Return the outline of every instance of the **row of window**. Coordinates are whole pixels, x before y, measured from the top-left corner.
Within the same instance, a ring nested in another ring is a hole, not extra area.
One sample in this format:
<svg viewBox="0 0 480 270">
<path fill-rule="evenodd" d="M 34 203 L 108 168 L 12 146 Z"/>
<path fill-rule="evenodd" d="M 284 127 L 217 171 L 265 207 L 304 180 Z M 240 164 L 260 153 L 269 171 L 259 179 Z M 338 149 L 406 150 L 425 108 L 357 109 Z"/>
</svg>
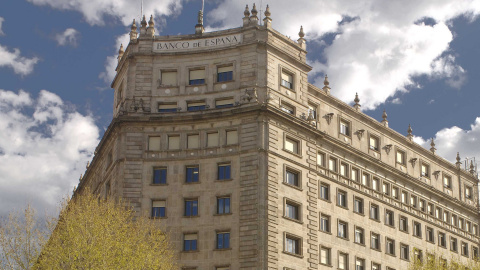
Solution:
<svg viewBox="0 0 480 270">
<path fill-rule="evenodd" d="M 153 176 L 152 183 L 155 184 L 164 185 L 168 183 L 167 179 L 168 171 L 168 167 L 153 167 Z M 189 165 L 185 167 L 185 183 L 195 183 L 199 182 L 199 165 Z M 231 163 L 218 163 L 217 166 L 217 180 L 231 180 Z"/>
<path fill-rule="evenodd" d="M 320 246 L 320 265 L 333 266 L 332 253 L 331 248 L 324 246 Z M 338 251 L 336 263 L 337 265 L 337 269 L 346 270 L 350 269 L 349 254 L 344 252 Z M 356 270 L 366 270 L 366 259 L 364 258 L 355 256 L 354 259 L 355 263 L 354 268 Z M 381 270 L 382 268 L 381 264 L 371 261 L 371 270 Z M 394 269 L 386 266 L 386 270 L 396 270 Z"/>
<path fill-rule="evenodd" d="M 178 86 L 178 71 L 174 69 L 168 69 L 162 70 L 160 72 L 159 86 L 164 87 Z M 199 67 L 197 68 L 189 69 L 188 85 L 202 85 L 206 83 L 206 71 L 205 67 Z M 228 65 L 217 66 L 216 82 L 226 82 L 233 81 L 233 63 Z"/>
<path fill-rule="evenodd" d="M 478 225 L 474 224 L 470 221 L 458 216 L 455 214 L 436 206 L 432 203 L 426 203 L 426 201 L 413 194 L 409 194 L 407 191 L 401 190 L 397 187 L 393 187 L 390 191 L 390 184 L 386 182 L 382 182 L 382 191 L 384 195 L 391 196 L 396 199 L 400 199 L 401 203 L 408 205 L 425 213 L 445 223 L 456 227 L 467 232 L 475 235 L 479 235 Z M 330 187 L 328 183 L 321 182 L 319 186 L 319 198 L 330 202 Z M 342 207 L 347 208 L 347 192 L 342 190 L 337 190 L 337 205 Z M 354 211 L 363 214 L 363 199 L 362 198 L 354 196 Z M 372 188 L 375 189 L 380 186 L 380 180 L 372 177 Z M 369 181 L 369 176 L 363 173 L 362 181 L 366 186 L 365 181 Z M 374 204 L 371 204 L 371 207 L 379 207 Z M 288 180 L 288 171 L 286 177 Z"/>
<path fill-rule="evenodd" d="M 166 150 L 179 150 L 183 148 L 190 149 L 197 149 L 203 147 L 216 147 L 220 146 L 219 134 L 218 130 L 214 132 L 206 132 L 204 136 L 205 136 L 205 140 L 203 143 L 200 139 L 202 134 L 198 133 L 186 134 L 186 139 L 182 144 L 181 135 L 179 134 L 173 134 L 165 136 L 167 140 L 164 142 Z M 162 148 L 162 136 L 148 136 L 148 151 L 160 151 Z M 226 130 L 224 134 L 224 141 L 225 145 L 233 145 L 238 144 L 238 130 Z"/>
<path fill-rule="evenodd" d="M 183 251 L 198 251 L 198 233 L 194 232 L 196 233 L 184 233 L 183 236 Z M 230 249 L 230 232 L 228 231 L 222 231 L 220 232 L 216 232 L 215 244 L 215 248 L 218 250 L 226 249 Z"/>
<path fill-rule="evenodd" d="M 187 101 L 187 111 L 199 111 L 208 109 L 211 106 L 207 104 L 205 100 L 197 100 L 193 101 Z M 159 102 L 158 105 L 158 112 L 162 113 L 177 112 L 179 109 L 177 102 Z M 232 107 L 236 104 L 233 97 L 229 97 L 225 98 L 215 99 L 215 108 L 219 109 L 224 108 Z"/>
<path fill-rule="evenodd" d="M 231 198 L 229 194 L 224 196 L 218 196 L 216 199 L 216 215 L 220 215 L 231 214 Z M 151 214 L 152 218 L 167 218 L 167 201 L 163 199 L 158 200 L 153 200 L 152 205 Z M 184 201 L 184 217 L 196 217 L 199 215 L 198 211 L 199 207 L 199 203 L 198 198 L 185 198 Z"/>
</svg>

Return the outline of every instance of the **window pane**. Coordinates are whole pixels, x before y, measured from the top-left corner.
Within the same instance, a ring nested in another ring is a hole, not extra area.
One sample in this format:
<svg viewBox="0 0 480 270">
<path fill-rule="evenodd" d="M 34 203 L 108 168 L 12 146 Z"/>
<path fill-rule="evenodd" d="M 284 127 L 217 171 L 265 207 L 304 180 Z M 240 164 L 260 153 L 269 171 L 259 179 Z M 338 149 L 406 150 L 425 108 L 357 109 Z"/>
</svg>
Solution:
<svg viewBox="0 0 480 270">
<path fill-rule="evenodd" d="M 157 168 L 159 169 L 154 169 L 153 184 L 166 184 L 167 173 L 167 169 L 165 168 Z"/>
<path fill-rule="evenodd" d="M 285 149 L 294 153 L 298 153 L 298 142 L 287 137 L 285 140 Z"/>
<path fill-rule="evenodd" d="M 151 151 L 159 151 L 160 149 L 160 136 L 151 136 L 150 138 L 149 136 L 149 141 L 148 150 Z"/>
<path fill-rule="evenodd" d="M 165 71 L 161 72 L 161 85 L 164 86 L 173 86 L 177 85 L 177 72 L 175 71 Z"/>
</svg>

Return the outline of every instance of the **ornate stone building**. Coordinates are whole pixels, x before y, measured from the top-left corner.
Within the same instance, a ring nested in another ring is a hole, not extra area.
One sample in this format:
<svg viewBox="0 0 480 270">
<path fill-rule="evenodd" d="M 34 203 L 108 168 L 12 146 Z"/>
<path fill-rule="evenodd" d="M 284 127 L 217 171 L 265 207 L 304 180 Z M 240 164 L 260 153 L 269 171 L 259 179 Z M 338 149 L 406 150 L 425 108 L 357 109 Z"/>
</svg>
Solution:
<svg viewBox="0 0 480 270">
<path fill-rule="evenodd" d="M 152 216 L 169 231 L 184 269 L 212 270 L 226 269 L 406 269 L 413 256 L 427 257 L 433 251 L 449 260 L 453 254 L 462 260 L 478 256 L 479 241 L 478 180 L 475 172 L 462 169 L 459 156 L 455 165 L 435 154 L 435 145 L 428 151 L 414 142 L 411 127 L 405 136 L 389 128 L 386 112 L 381 123 L 361 112 L 360 100 L 356 95 L 353 107 L 334 97 L 326 77 L 323 89 L 308 83 L 307 76 L 311 68 L 306 62 L 306 44 L 302 28 L 296 42 L 273 29 L 268 6 L 261 24 L 255 6 L 245 9 L 242 27 L 208 33 L 204 32 L 202 13 L 193 35 L 155 36 L 153 19 L 142 21 L 139 30 L 133 21 L 128 47 L 120 49 L 116 76 L 112 84 L 114 91 L 114 117 L 98 147 L 95 155 L 76 191 L 80 193 L 87 187 L 97 194 L 127 198 L 139 214 Z"/>
</svg>

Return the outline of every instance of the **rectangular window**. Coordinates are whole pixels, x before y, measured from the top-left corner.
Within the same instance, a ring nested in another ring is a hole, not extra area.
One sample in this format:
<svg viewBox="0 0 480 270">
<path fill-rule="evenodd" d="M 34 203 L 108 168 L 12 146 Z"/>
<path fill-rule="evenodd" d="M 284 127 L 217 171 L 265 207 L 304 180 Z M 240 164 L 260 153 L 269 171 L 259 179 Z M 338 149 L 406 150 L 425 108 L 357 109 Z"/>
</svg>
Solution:
<svg viewBox="0 0 480 270">
<path fill-rule="evenodd" d="M 371 204 L 370 207 L 370 218 L 378 221 L 379 219 L 379 207 L 377 205 Z"/>
<path fill-rule="evenodd" d="M 293 89 L 293 75 L 285 72 L 285 71 L 282 70 L 281 77 L 281 85 L 287 88 L 292 89 Z"/>
<path fill-rule="evenodd" d="M 355 269 L 356 270 L 365 270 L 365 260 L 360 258 L 356 258 Z"/>
<path fill-rule="evenodd" d="M 326 215 L 322 214 L 321 213 L 320 222 L 320 230 L 324 232 L 330 233 L 330 217 Z"/>
<path fill-rule="evenodd" d="M 372 270 L 381 270 L 381 265 L 376 263 L 373 263 L 372 261 Z"/>
<path fill-rule="evenodd" d="M 413 224 L 413 235 L 417 237 L 422 237 L 422 233 L 421 224 L 418 222 L 414 221 Z"/>
<path fill-rule="evenodd" d="M 419 207 L 422 212 L 425 212 L 425 201 L 423 199 L 419 199 Z"/>
<path fill-rule="evenodd" d="M 457 226 L 457 216 L 453 214 L 451 216 L 451 225 L 456 226 Z"/>
<path fill-rule="evenodd" d="M 199 148 L 199 134 L 189 134 L 191 135 L 187 135 L 187 148 L 190 149 Z"/>
<path fill-rule="evenodd" d="M 450 237 L 450 250 L 456 252 L 458 252 L 458 248 L 457 239 L 452 237 Z"/>
<path fill-rule="evenodd" d="M 461 255 L 469 257 L 468 256 L 468 244 L 464 242 L 461 242 Z"/>
<path fill-rule="evenodd" d="M 386 254 L 395 255 L 395 240 L 388 238 L 386 240 Z"/>
<path fill-rule="evenodd" d="M 471 229 L 471 222 L 470 221 L 466 221 L 465 231 L 466 230 L 468 232 L 472 231 L 471 230 L 470 227 Z"/>
<path fill-rule="evenodd" d="M 433 228 L 427 227 L 426 230 L 426 241 L 433 243 L 434 243 L 434 232 Z"/>
<path fill-rule="evenodd" d="M 355 168 L 352 168 L 351 173 L 351 179 L 354 181 L 359 182 L 359 170 Z"/>
<path fill-rule="evenodd" d="M 188 199 L 186 200 L 185 201 L 185 216 L 198 216 L 198 199 Z"/>
<path fill-rule="evenodd" d="M 465 187 L 465 198 L 470 199 L 472 199 L 472 188 L 470 187 Z"/>
<path fill-rule="evenodd" d="M 464 230 L 464 219 L 463 218 L 459 218 L 458 221 L 458 227 L 463 230 Z"/>
<path fill-rule="evenodd" d="M 451 177 L 446 175 L 444 175 L 443 178 L 444 187 L 450 189 L 451 189 Z"/>
<path fill-rule="evenodd" d="M 371 186 L 373 190 L 378 191 L 379 189 L 379 179 L 378 179 L 374 177 L 373 179 L 372 177 L 372 184 Z"/>
<path fill-rule="evenodd" d="M 158 112 L 164 113 L 169 112 L 177 112 L 177 103 L 162 103 L 158 105 Z"/>
<path fill-rule="evenodd" d="M 215 147 L 219 146 L 219 141 L 218 132 L 214 132 L 212 133 L 207 133 L 207 147 Z"/>
<path fill-rule="evenodd" d="M 347 270 L 348 270 L 348 254 L 344 253 L 339 253 L 338 260 L 338 269 Z"/>
<path fill-rule="evenodd" d="M 442 217 L 442 209 L 438 207 L 436 207 L 435 212 L 435 216 L 437 219 L 441 219 Z"/>
<path fill-rule="evenodd" d="M 347 239 L 348 237 L 348 223 L 342 221 L 338 221 L 338 229 L 337 236 L 341 238 Z"/>
<path fill-rule="evenodd" d="M 154 168 L 153 171 L 153 184 L 166 184 L 167 182 L 167 168 Z"/>
<path fill-rule="evenodd" d="M 404 191 L 402 191 L 401 194 L 401 202 L 405 204 L 409 203 L 408 202 L 408 193 Z"/>
<path fill-rule="evenodd" d="M 301 255 L 301 242 L 300 238 L 296 237 L 292 235 L 286 234 L 285 241 L 285 252 L 298 255 Z"/>
<path fill-rule="evenodd" d="M 161 71 L 161 80 L 160 85 L 163 86 L 176 86 L 177 84 L 177 71 Z"/>
<path fill-rule="evenodd" d="M 293 171 L 289 169 L 287 169 L 286 172 L 285 181 L 287 184 L 299 187 L 299 177 L 298 172 Z"/>
<path fill-rule="evenodd" d="M 166 201 L 164 200 L 156 200 L 152 201 L 152 217 L 155 218 L 161 218 L 166 217 Z"/>
<path fill-rule="evenodd" d="M 320 152 L 318 152 L 317 155 L 317 165 L 323 167 L 325 167 L 325 154 Z"/>
<path fill-rule="evenodd" d="M 371 233 L 371 248 L 373 249 L 380 250 L 380 235 L 375 233 Z"/>
<path fill-rule="evenodd" d="M 184 251 L 196 251 L 197 249 L 197 243 L 198 237 L 196 233 L 194 234 L 184 234 Z"/>
<path fill-rule="evenodd" d="M 200 85 L 205 84 L 205 78 L 206 78 L 205 74 L 205 69 L 197 69 L 193 70 L 190 70 L 189 73 L 189 85 Z"/>
<path fill-rule="evenodd" d="M 148 150 L 151 151 L 159 151 L 160 149 L 160 136 L 150 136 L 149 139 L 148 146 Z"/>
<path fill-rule="evenodd" d="M 413 255 L 414 255 L 414 259 L 417 263 L 421 263 L 423 260 L 423 258 L 422 251 L 416 248 L 414 248 Z"/>
<path fill-rule="evenodd" d="M 230 233 L 228 232 L 220 232 L 222 233 L 217 233 L 217 241 L 216 248 L 219 249 L 226 249 L 230 248 Z"/>
<path fill-rule="evenodd" d="M 369 148 L 375 151 L 378 151 L 379 149 L 379 139 L 377 137 L 371 136 L 370 135 L 369 144 Z"/>
<path fill-rule="evenodd" d="M 479 256 L 479 251 L 477 247 L 472 247 L 472 259 L 477 260 L 478 260 Z"/>
<path fill-rule="evenodd" d="M 232 81 L 233 79 L 233 65 L 228 65 L 230 66 L 217 67 L 217 82 L 223 82 Z"/>
<path fill-rule="evenodd" d="M 344 163 L 340 163 L 340 173 L 343 177 L 348 178 L 348 165 Z"/>
<path fill-rule="evenodd" d="M 364 212 L 364 203 L 363 199 L 359 198 L 360 197 L 355 197 L 354 200 L 354 212 L 361 214 L 365 213 Z"/>
<path fill-rule="evenodd" d="M 337 159 L 331 157 L 329 160 L 329 170 L 335 172 L 337 172 Z"/>
<path fill-rule="evenodd" d="M 186 167 L 186 183 L 190 183 L 199 182 L 199 167 L 197 166 L 188 166 L 190 167 Z"/>
<path fill-rule="evenodd" d="M 406 158 L 405 152 L 401 151 L 402 150 L 397 150 L 396 157 L 396 162 L 402 165 L 405 165 L 406 164 L 406 160 L 405 156 Z"/>
<path fill-rule="evenodd" d="M 392 187 L 392 196 L 393 198 L 398 200 L 399 196 L 399 189 L 396 187 Z"/>
<path fill-rule="evenodd" d="M 317 119 L 317 105 L 309 103 L 308 106 L 308 108 L 309 112 L 308 110 L 309 115 L 311 114 L 313 115 L 313 119 Z"/>
<path fill-rule="evenodd" d="M 230 212 L 230 197 L 217 197 L 217 214 L 229 214 Z"/>
<path fill-rule="evenodd" d="M 434 205 L 430 203 L 428 203 L 427 206 L 427 213 L 432 216 L 434 216 Z"/>
<path fill-rule="evenodd" d="M 340 133 L 346 136 L 350 136 L 350 127 L 349 122 L 348 122 L 341 120 L 340 123 Z"/>
<path fill-rule="evenodd" d="M 299 220 L 300 220 L 300 214 L 299 209 L 300 211 L 300 206 L 292 201 L 286 200 L 285 211 L 285 217 L 292 219 Z"/>
<path fill-rule="evenodd" d="M 232 98 L 227 98 L 229 99 L 225 99 L 217 100 L 215 102 L 215 107 L 218 108 L 224 108 L 233 107 L 234 105 L 234 99 Z"/>
<path fill-rule="evenodd" d="M 285 112 L 293 115 L 295 114 L 295 107 L 287 103 L 283 102 L 281 102 L 280 109 Z"/>
<path fill-rule="evenodd" d="M 226 144 L 229 145 L 233 145 L 238 144 L 238 131 L 236 130 L 230 130 L 226 131 Z"/>
<path fill-rule="evenodd" d="M 347 193 L 343 191 L 338 191 L 337 194 L 337 205 L 343 207 L 347 208 Z"/>
<path fill-rule="evenodd" d="M 410 198 L 410 203 L 413 208 L 417 208 L 417 196 L 413 195 L 411 195 Z"/>
<path fill-rule="evenodd" d="M 405 260 L 409 260 L 409 246 L 404 244 L 400 244 L 400 255 L 401 259 Z"/>
<path fill-rule="evenodd" d="M 367 186 L 367 187 L 370 186 L 370 182 L 369 175 L 365 173 L 363 174 L 362 175 L 362 185 Z"/>
<path fill-rule="evenodd" d="M 299 152 L 299 143 L 298 141 L 293 139 L 289 137 L 286 137 L 285 140 L 285 145 L 284 143 L 285 150 L 292 152 L 296 154 L 300 153 Z"/>
<path fill-rule="evenodd" d="M 364 229 L 362 228 L 356 227 L 355 230 L 355 237 L 354 242 L 360 244 L 364 245 L 365 244 L 364 239 Z"/>
<path fill-rule="evenodd" d="M 326 247 L 323 247 L 323 245 L 320 249 L 320 263 L 324 265 L 331 265 L 331 249 Z"/>
<path fill-rule="evenodd" d="M 390 184 L 385 182 L 383 182 L 382 185 L 382 191 L 384 195 L 389 196 L 390 194 Z"/>
<path fill-rule="evenodd" d="M 477 235 L 478 233 L 478 226 L 474 224 L 472 227 L 472 234 Z"/>
<path fill-rule="evenodd" d="M 187 111 L 197 111 L 204 110 L 206 109 L 206 105 L 205 101 L 197 101 L 193 102 L 187 102 Z"/>
<path fill-rule="evenodd" d="M 218 180 L 227 180 L 231 179 L 231 165 L 229 164 L 219 164 L 218 167 Z"/>
<path fill-rule="evenodd" d="M 441 247 L 446 248 L 446 237 L 445 233 L 439 232 L 438 233 L 438 245 Z"/>
<path fill-rule="evenodd" d="M 386 210 L 385 213 L 385 224 L 390 226 L 394 226 L 394 212 L 389 210 Z"/>
<path fill-rule="evenodd" d="M 178 135 L 170 135 L 172 136 L 168 136 L 168 149 L 171 150 L 176 150 L 180 149 L 180 136 Z"/>
<path fill-rule="evenodd" d="M 429 165 L 422 163 L 421 166 L 421 176 L 429 178 L 429 169 L 430 171 Z"/>
<path fill-rule="evenodd" d="M 321 199 L 329 201 L 329 185 L 324 183 L 321 183 L 320 186 L 320 197 Z"/>
<path fill-rule="evenodd" d="M 404 232 L 408 232 L 408 221 L 407 217 L 401 216 L 399 218 L 399 230 Z"/>
</svg>

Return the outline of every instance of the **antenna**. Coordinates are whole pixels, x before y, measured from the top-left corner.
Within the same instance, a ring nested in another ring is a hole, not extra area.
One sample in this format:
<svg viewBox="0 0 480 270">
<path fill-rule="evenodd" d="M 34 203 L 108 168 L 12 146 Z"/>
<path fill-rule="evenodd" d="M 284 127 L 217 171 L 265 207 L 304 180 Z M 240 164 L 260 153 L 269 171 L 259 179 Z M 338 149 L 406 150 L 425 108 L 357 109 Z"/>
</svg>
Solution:
<svg viewBox="0 0 480 270">
<path fill-rule="evenodd" d="M 141 0 L 141 13 L 140 20 L 142 20 L 144 14 L 143 13 L 143 0 Z"/>
<path fill-rule="evenodd" d="M 260 5 L 260 13 L 259 24 L 262 25 L 262 17 L 263 11 L 262 6 L 263 8 L 263 0 L 261 0 Z"/>
<path fill-rule="evenodd" d="M 204 6 L 205 2 L 206 1 L 202 0 L 202 14 L 204 11 Z"/>
</svg>

